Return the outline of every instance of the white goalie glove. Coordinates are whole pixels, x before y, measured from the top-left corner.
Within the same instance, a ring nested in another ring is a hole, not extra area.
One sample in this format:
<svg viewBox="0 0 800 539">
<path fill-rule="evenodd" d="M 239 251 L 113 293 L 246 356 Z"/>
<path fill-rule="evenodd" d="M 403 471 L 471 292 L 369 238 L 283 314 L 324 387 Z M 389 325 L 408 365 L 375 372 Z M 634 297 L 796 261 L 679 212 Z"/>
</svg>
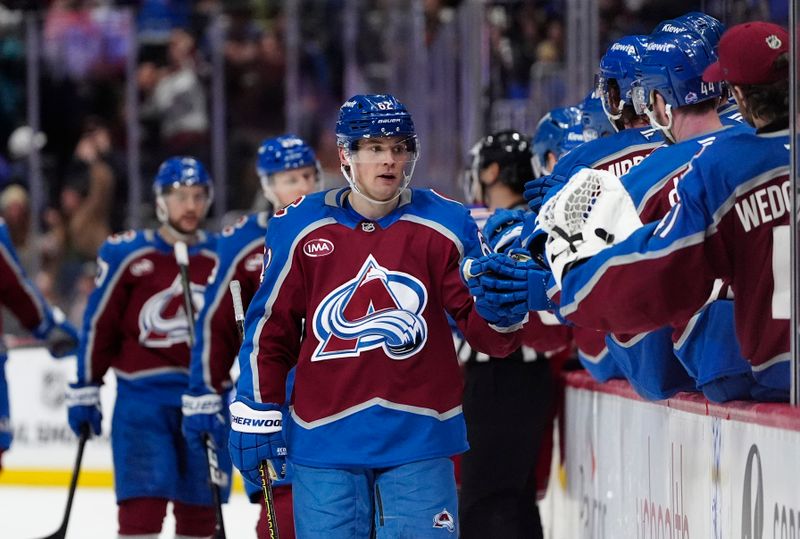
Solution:
<svg viewBox="0 0 800 539">
<path fill-rule="evenodd" d="M 564 273 L 575 262 L 591 257 L 606 248 L 622 241 L 642 225 L 632 200 L 617 176 L 609 172 L 584 168 L 570 178 L 567 184 L 543 206 L 539 215 L 540 226 L 548 233 L 545 248 L 547 260 L 560 288 Z"/>
</svg>

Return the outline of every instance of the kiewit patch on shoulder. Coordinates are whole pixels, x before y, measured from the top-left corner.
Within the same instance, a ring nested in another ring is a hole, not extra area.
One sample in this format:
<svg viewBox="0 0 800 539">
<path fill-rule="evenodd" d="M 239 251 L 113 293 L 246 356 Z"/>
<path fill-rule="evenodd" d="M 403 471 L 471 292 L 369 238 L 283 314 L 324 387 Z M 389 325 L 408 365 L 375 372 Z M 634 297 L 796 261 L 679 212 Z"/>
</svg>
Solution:
<svg viewBox="0 0 800 539">
<path fill-rule="evenodd" d="M 320 238 L 308 240 L 303 247 L 303 251 L 307 256 L 314 257 L 319 257 L 331 254 L 334 250 L 334 244 L 329 240 Z"/>
</svg>

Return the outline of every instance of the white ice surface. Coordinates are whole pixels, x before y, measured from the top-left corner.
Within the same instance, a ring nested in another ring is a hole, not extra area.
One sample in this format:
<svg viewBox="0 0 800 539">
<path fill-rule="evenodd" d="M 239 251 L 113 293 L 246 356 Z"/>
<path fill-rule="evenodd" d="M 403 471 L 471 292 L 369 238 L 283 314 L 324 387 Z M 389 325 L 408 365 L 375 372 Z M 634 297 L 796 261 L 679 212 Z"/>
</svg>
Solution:
<svg viewBox="0 0 800 539">
<path fill-rule="evenodd" d="M 67 487 L 18 487 L 0 486 L 0 539 L 36 539 L 46 537 L 56 531 L 61 523 L 66 505 Z M 76 492 L 66 537 L 70 539 L 115 539 L 117 535 L 117 509 L 113 492 L 109 489 L 79 487 Z M 258 518 L 259 507 L 249 502 L 243 493 L 233 493 L 230 503 L 223 506 L 226 534 L 230 539 L 255 538 L 255 525 Z M 160 539 L 170 539 L 174 537 L 174 519 L 169 508 Z"/>
</svg>

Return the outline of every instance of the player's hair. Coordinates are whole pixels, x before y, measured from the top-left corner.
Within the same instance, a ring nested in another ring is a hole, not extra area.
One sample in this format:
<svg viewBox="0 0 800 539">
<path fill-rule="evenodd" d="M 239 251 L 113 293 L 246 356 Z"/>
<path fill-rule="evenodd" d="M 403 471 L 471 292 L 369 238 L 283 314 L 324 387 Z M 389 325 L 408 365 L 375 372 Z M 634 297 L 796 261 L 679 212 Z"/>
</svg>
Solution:
<svg viewBox="0 0 800 539">
<path fill-rule="evenodd" d="M 789 107 L 789 80 L 788 76 L 775 82 L 766 84 L 738 85 L 745 97 L 749 112 L 756 118 L 769 122 L 788 117 Z M 777 57 L 773 64 L 773 71 L 778 72 L 788 72 L 789 62 L 789 56 L 787 52 Z"/>
<path fill-rule="evenodd" d="M 681 111 L 686 113 L 699 115 L 712 111 L 716 110 L 719 104 L 719 100 L 705 100 L 695 104 L 687 105 L 681 107 Z"/>
</svg>

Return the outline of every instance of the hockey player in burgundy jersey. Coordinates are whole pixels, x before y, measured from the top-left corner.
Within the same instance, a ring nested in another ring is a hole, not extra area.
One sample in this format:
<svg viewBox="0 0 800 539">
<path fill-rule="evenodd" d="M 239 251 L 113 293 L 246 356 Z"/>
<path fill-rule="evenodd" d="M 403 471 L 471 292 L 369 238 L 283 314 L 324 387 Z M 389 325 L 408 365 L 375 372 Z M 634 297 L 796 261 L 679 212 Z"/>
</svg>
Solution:
<svg viewBox="0 0 800 539">
<path fill-rule="evenodd" d="M 205 433 L 213 434 L 219 453 L 227 452 L 228 436 L 227 406 L 222 406 L 233 384 L 229 374 L 239 350 L 240 342 L 229 287 L 231 280 L 240 282 L 243 305 L 246 309 L 260 284 L 262 270 L 265 238 L 269 219 L 273 210 L 242 217 L 235 225 L 224 228 L 217 241 L 217 255 L 219 259 L 219 269 L 206 287 L 203 305 L 196 322 L 197 340 L 192 350 L 189 389 L 183 398 L 183 430 L 186 437 L 199 443 Z M 319 184 L 319 167 L 313 149 L 297 136 L 288 134 L 264 140 L 258 150 L 257 167 L 264 195 L 274 210 L 279 210 L 295 200 L 316 190 Z M 288 539 L 294 538 L 290 485 L 275 485 L 274 493 L 281 538 Z M 245 485 L 251 500 L 260 501 L 262 496 L 261 485 L 246 481 Z M 266 516 L 263 504 L 257 530 L 260 537 L 267 529 Z"/>
<path fill-rule="evenodd" d="M 644 51 L 644 46 L 649 40 L 648 36 L 633 35 L 624 37 L 611 45 L 601 60 L 597 86 L 585 99 L 582 107 L 584 111 L 597 108 L 594 103 L 599 103 L 608 120 L 617 131 L 609 136 L 590 140 L 560 158 L 553 168 L 552 174 L 531 181 L 526 184 L 525 196 L 532 211 L 538 213 L 544 200 L 559 190 L 568 178 L 582 168 L 592 168 L 609 171 L 617 175 L 623 175 L 637 165 L 655 149 L 665 143 L 661 132 L 649 126 L 646 116 L 636 114 L 632 104 L 631 91 L 635 78 L 635 69 Z M 580 362 L 597 380 L 604 381 L 614 378 L 623 378 L 624 374 L 609 356 L 604 333 L 588 328 L 574 327 L 574 336 Z M 540 252 L 543 247 L 533 247 Z"/>
<path fill-rule="evenodd" d="M 172 246 L 177 240 L 188 244 L 190 293 L 196 309 L 201 308 L 207 280 L 216 267 L 215 240 L 200 228 L 213 198 L 211 180 L 201 162 L 189 157 L 172 157 L 161 165 L 153 183 L 160 229 L 132 231 L 110 237 L 101 248 L 98 259 L 99 271 L 84 317 L 83 337 L 78 357 L 77 381 L 68 393 L 69 424 L 76 433 L 87 423 L 98 436 L 101 430 L 99 388 L 107 371 L 113 368 L 117 379 L 117 396 L 112 422 L 111 435 L 120 537 L 156 538 L 160 533 L 168 501 L 173 501 L 177 537 L 209 537 L 216 529 L 204 450 L 188 445 L 181 434 L 181 397 L 188 385 L 190 328 L 183 302 L 183 286 Z M 230 472 L 230 461 L 220 461 L 220 468 Z"/>
<path fill-rule="evenodd" d="M 716 110 L 722 91 L 721 84 L 703 82 L 702 73 L 716 58 L 703 39 L 693 33 L 674 34 L 667 31 L 651 35 L 636 69 L 637 78 L 632 91 L 633 103 L 637 113 L 647 115 L 653 127 L 660 129 L 671 143 L 658 148 L 639 164 L 619 179 L 631 198 L 641 221 L 645 223 L 660 220 L 677 201 L 676 186 L 695 155 L 713 144 L 724 144 L 727 138 L 749 130 L 741 126 L 723 128 Z M 638 392 L 648 399 L 665 399 L 680 391 L 696 390 L 695 382 L 673 353 L 672 328 L 666 327 L 657 331 L 632 335 L 609 335 L 606 340 L 610 356 Z M 732 326 L 729 337 L 735 341 Z"/>
<path fill-rule="evenodd" d="M 643 226 L 623 241 L 585 260 L 587 242 L 579 239 L 571 256 L 560 249 L 557 239 L 548 245 L 548 255 L 555 273 L 569 269 L 562 278 L 561 314 L 579 324 L 606 330 L 639 333 L 667 324 L 682 325 L 708 300 L 716 278 L 730 282 L 735 295 L 734 304 L 736 332 L 743 356 L 750 361 L 756 384 L 752 391 L 755 398 L 787 399 L 789 386 L 789 275 L 788 246 L 789 194 L 788 165 L 789 161 L 788 124 L 788 33 L 777 24 L 755 22 L 736 26 L 725 33 L 719 45 L 719 60 L 703 73 L 706 83 L 728 82 L 746 120 L 758 129 L 756 134 L 743 133 L 726 138 L 725 144 L 712 144 L 692 160 L 690 168 L 677 185 L 678 202 L 660 222 Z M 619 234 L 623 211 L 593 225 Z M 604 209 L 600 203 L 589 212 L 602 217 Z"/>
<path fill-rule="evenodd" d="M 466 208 L 431 191 L 407 189 L 419 150 L 413 122 L 405 107 L 390 95 L 357 95 L 342 104 L 336 129 L 342 170 L 349 187 L 306 196 L 276 213 L 268 227 L 263 281 L 247 311 L 245 340 L 239 355 L 241 374 L 231 412 L 230 450 L 233 461 L 243 474 L 257 481 L 259 464 L 264 460 L 278 477 L 288 456 L 292 463 L 295 524 L 299 538 L 370 537 L 452 537 L 458 528 L 457 499 L 451 456 L 468 449 L 461 407 L 462 384 L 446 314 L 453 318 L 474 349 L 494 355 L 506 355 L 519 347 L 523 316 L 498 319 L 491 325 L 482 319 L 459 274 L 461 257 L 479 255 L 482 247 L 477 230 Z M 293 366 L 296 371 L 290 411 L 282 419 L 286 375 Z"/>
<path fill-rule="evenodd" d="M 37 338 L 43 340 L 53 358 L 61 358 L 76 353 L 78 345 L 78 334 L 75 328 L 65 320 L 60 310 L 50 307 L 34 284 L 27 278 L 18 258 L 5 222 L 0 217 L 0 304 L 8 309 L 19 321 L 21 325 L 30 331 Z M 8 358 L 6 347 L 2 339 L 2 328 L 0 320 L 0 471 L 2 467 L 2 453 L 10 448 L 13 437 L 9 410 L 8 389 L 5 373 L 5 364 Z"/>
</svg>

